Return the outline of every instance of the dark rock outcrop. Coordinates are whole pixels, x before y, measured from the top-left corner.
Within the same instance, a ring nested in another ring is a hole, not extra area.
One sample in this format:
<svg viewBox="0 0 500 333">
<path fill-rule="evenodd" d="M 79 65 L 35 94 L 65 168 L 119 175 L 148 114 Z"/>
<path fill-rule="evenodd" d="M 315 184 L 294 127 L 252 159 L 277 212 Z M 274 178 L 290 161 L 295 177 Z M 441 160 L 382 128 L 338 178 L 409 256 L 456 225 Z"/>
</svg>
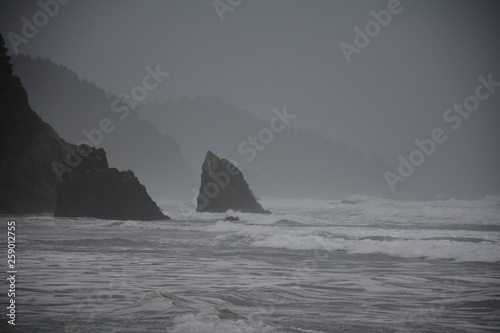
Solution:
<svg viewBox="0 0 500 333">
<path fill-rule="evenodd" d="M 76 147 L 62 140 L 51 126 L 46 123 L 31 109 L 26 92 L 19 78 L 12 74 L 12 68 L 2 36 L 0 35 L 0 172 L 0 214 L 13 214 L 50 213 L 54 211 L 57 186 L 59 182 L 52 166 L 54 162 L 65 166 L 68 153 Z"/>
<path fill-rule="evenodd" d="M 253 213 L 269 213 L 271 212 L 262 208 L 251 191 L 240 170 L 226 159 L 221 159 L 209 150 L 205 158 L 202 168 L 200 192 L 197 201 L 197 212 L 225 212 L 230 209 L 237 211 Z"/>
<path fill-rule="evenodd" d="M 93 217 L 105 219 L 134 220 L 163 220 L 170 218 L 164 215 L 148 194 L 145 187 L 140 183 L 132 171 L 119 171 L 115 168 L 108 168 L 106 153 L 103 149 L 88 148 L 90 151 L 89 155 L 83 158 L 80 164 L 73 172 L 65 174 L 57 193 L 57 203 L 54 215 L 61 217 Z"/>
<path fill-rule="evenodd" d="M 341 204 L 357 204 L 357 202 L 352 200 L 345 199 L 341 201 Z"/>
<path fill-rule="evenodd" d="M 222 221 L 239 221 L 241 220 L 237 217 L 233 216 L 228 216 Z"/>
<path fill-rule="evenodd" d="M 12 67 L 2 35 L 0 34 L 0 187 L 0 214 L 17 214 L 52 213 L 56 210 L 56 195 L 58 199 L 58 216 L 90 216 L 119 219 L 136 219 L 149 220 L 166 218 L 131 171 L 119 172 L 115 169 L 109 169 L 104 150 L 70 144 L 60 138 L 54 129 L 40 118 L 30 107 L 26 91 L 18 77 L 13 75 Z M 57 194 L 60 184 L 62 192 Z"/>
</svg>

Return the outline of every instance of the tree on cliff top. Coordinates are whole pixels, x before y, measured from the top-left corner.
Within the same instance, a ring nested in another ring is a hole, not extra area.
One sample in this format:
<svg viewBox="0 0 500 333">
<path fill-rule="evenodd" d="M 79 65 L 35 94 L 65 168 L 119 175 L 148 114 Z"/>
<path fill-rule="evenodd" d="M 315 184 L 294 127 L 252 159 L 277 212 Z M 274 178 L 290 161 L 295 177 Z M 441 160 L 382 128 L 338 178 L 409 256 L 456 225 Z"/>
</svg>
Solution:
<svg viewBox="0 0 500 333">
<path fill-rule="evenodd" d="M 12 75 L 12 64 L 10 63 L 11 57 L 7 55 L 8 50 L 5 46 L 5 42 L 3 38 L 2 34 L 0 34 L 0 65 L 2 69 L 2 72 L 8 75 Z"/>
</svg>

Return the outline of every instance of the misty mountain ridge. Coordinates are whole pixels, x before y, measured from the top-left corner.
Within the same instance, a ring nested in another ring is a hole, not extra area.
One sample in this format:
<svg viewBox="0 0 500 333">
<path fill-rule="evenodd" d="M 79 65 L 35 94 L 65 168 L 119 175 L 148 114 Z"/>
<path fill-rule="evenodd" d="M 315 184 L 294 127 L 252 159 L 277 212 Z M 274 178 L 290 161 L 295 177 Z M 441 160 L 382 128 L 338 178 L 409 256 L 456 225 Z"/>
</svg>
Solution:
<svg viewBox="0 0 500 333">
<path fill-rule="evenodd" d="M 128 104 L 89 81 L 80 79 L 76 73 L 47 59 L 33 58 L 23 55 L 11 57 L 15 72 L 22 80 L 28 92 L 30 105 L 66 140 L 79 143 L 84 140 L 97 147 L 104 147 L 108 153 L 110 165 L 122 169 L 133 169 L 142 183 L 146 186 L 152 198 L 171 199 L 181 198 L 185 199 L 190 197 L 190 186 L 196 186 L 196 178 L 191 172 L 180 152 L 178 143 L 167 134 L 160 135 L 155 127 L 138 117 L 135 111 Z"/>
<path fill-rule="evenodd" d="M 369 157 L 343 143 L 334 143 L 312 132 L 294 127 L 292 118 L 288 124 L 275 125 L 281 128 L 264 144 L 253 146 L 250 137 L 258 137 L 262 130 L 272 127 L 270 122 L 280 112 L 295 113 L 291 110 L 285 111 L 286 106 L 270 111 L 270 121 L 263 121 L 254 115 L 224 101 L 220 98 L 208 96 L 184 97 L 175 101 L 168 99 L 164 102 L 152 101 L 141 103 L 136 111 L 131 109 L 124 121 L 113 109 L 113 103 L 122 107 L 128 106 L 124 101 L 116 102 L 117 98 L 92 82 L 80 79 L 73 71 L 50 60 L 21 55 L 13 57 L 14 70 L 22 79 L 29 94 L 30 103 L 48 123 L 52 124 L 61 136 L 70 141 L 77 142 L 83 140 L 99 142 L 100 136 L 94 131 L 104 118 L 110 119 L 114 130 L 110 134 L 103 133 L 101 142 L 95 146 L 105 148 L 109 153 L 111 165 L 124 169 L 132 168 L 154 198 L 168 199 L 193 197 L 199 182 L 197 175 L 206 152 L 210 150 L 237 162 L 258 195 L 270 196 L 325 198 L 340 197 L 357 194 L 392 196 L 382 174 L 390 167 L 386 156 L 373 154 Z M 409 195 L 413 193 L 403 184 L 398 194 Z"/>
<path fill-rule="evenodd" d="M 443 197 L 478 197 L 494 193 L 490 191 L 484 192 L 484 181 L 477 181 L 483 175 L 474 173 L 466 179 L 470 186 L 464 190 L 456 178 L 464 179 L 458 174 L 446 172 L 450 165 L 442 164 L 442 158 L 459 163 L 461 156 L 455 148 L 464 144 L 450 140 L 446 149 L 442 150 L 422 166 L 404 183 L 397 184 L 397 191 L 392 194 L 384 177 L 384 171 L 397 169 L 397 164 L 389 162 L 385 155 L 373 154 L 369 156 L 342 143 L 334 143 L 316 133 L 295 127 L 293 118 L 281 131 L 273 133 L 272 139 L 258 148 L 248 138 L 257 138 L 262 130 L 271 128 L 270 121 L 276 116 L 273 110 L 269 110 L 268 120 L 263 120 L 248 112 L 217 97 L 209 96 L 183 97 L 176 100 L 168 99 L 163 102 L 145 101 L 134 110 L 125 102 L 90 81 L 82 79 L 73 71 L 50 60 L 20 55 L 13 57 L 14 71 L 21 77 L 28 92 L 30 103 L 39 113 L 62 137 L 71 142 L 88 140 L 83 131 L 96 140 L 100 137 L 94 132 L 103 118 L 110 119 L 115 129 L 110 134 L 103 133 L 101 143 L 95 146 L 105 148 L 109 153 L 111 165 L 121 169 L 133 169 L 155 199 L 186 199 L 195 197 L 199 182 L 198 176 L 206 151 L 210 150 L 237 163 L 242 168 L 249 183 L 258 195 L 279 197 L 340 198 L 353 194 L 376 195 L 395 197 L 432 198 L 439 194 Z M 430 184 L 440 189 L 420 193 L 412 190 L 412 184 Z M 287 109 L 288 114 L 301 116 L 300 110 Z M 116 112 L 116 106 L 129 109 L 128 113 Z M 282 112 L 286 106 L 276 106 L 276 111 Z M 496 187 L 491 181 L 490 188 Z"/>
<path fill-rule="evenodd" d="M 161 133 L 168 133 L 180 143 L 182 152 L 191 168 L 196 168 L 207 150 L 214 149 L 216 153 L 238 162 L 255 191 L 270 196 L 322 198 L 339 197 L 354 194 L 381 195 L 391 195 L 382 173 L 390 166 L 385 156 L 374 154 L 369 157 L 343 143 L 334 143 L 312 132 L 294 127 L 292 118 L 287 125 L 262 142 L 253 145 L 250 137 L 259 138 L 259 133 L 279 124 L 276 114 L 286 112 L 291 118 L 294 112 L 283 107 L 270 110 L 269 121 L 263 121 L 252 114 L 226 102 L 217 97 L 198 96 L 191 98 L 183 97 L 175 101 L 170 99 L 163 102 L 150 102 L 142 104 L 138 111 L 139 115 L 158 127 Z M 405 185 L 400 193 L 407 195 L 411 193 Z"/>
</svg>

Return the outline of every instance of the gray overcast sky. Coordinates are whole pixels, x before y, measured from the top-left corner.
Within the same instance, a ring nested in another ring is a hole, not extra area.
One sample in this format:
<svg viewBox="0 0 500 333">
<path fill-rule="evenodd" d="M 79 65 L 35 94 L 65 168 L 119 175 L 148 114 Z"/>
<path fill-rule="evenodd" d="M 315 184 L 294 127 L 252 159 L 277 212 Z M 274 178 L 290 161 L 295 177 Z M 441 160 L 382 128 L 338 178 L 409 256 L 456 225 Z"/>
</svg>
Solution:
<svg viewBox="0 0 500 333">
<path fill-rule="evenodd" d="M 363 27 L 373 18 L 369 11 L 386 9 L 389 1 L 336 1 L 244 0 L 232 11 L 225 12 L 222 23 L 210 0 L 196 1 L 116 1 L 74 0 L 60 7 L 59 13 L 26 44 L 19 47 L 20 52 L 49 58 L 74 70 L 83 78 L 91 80 L 106 89 L 118 93 L 128 92 L 143 79 L 146 65 L 159 66 L 172 74 L 151 96 L 158 99 L 202 94 L 218 96 L 264 119 L 270 119 L 272 107 L 282 108 L 285 104 L 289 111 L 298 115 L 294 126 L 310 129 L 334 141 L 342 141 L 365 152 L 382 152 L 392 156 L 409 153 L 414 139 L 429 136 L 433 128 L 443 126 L 442 116 L 445 110 L 475 91 L 478 76 L 492 73 L 495 80 L 500 81 L 498 32 L 500 27 L 500 1 L 418 1 L 401 0 L 402 12 L 392 16 L 391 22 L 359 53 L 352 56 L 352 62 L 348 64 L 339 46 L 342 41 L 353 44 L 355 26 Z M 500 124 L 500 91 L 482 104 L 467 130 L 461 130 L 467 150 L 486 145 L 498 147 L 499 137 L 493 134 Z M 36 1 L 4 0 L 0 4 L 0 32 L 21 34 L 23 15 L 31 20 L 40 7 Z M 482 142 L 483 132 L 489 133 Z"/>
</svg>

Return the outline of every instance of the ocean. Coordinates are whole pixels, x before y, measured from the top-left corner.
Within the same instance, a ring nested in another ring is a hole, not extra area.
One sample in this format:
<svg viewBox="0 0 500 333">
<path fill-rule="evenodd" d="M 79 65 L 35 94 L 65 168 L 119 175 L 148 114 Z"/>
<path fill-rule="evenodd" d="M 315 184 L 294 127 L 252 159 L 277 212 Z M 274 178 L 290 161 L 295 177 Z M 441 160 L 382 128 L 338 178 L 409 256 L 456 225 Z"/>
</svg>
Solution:
<svg viewBox="0 0 500 333">
<path fill-rule="evenodd" d="M 480 200 L 401 201 L 352 195 L 355 204 L 346 204 L 337 201 L 263 199 L 260 204 L 274 213 L 265 215 L 230 212 L 221 214 L 197 213 L 191 203 L 165 203 L 160 205 L 173 221 L 121 221 L 80 218 L 55 218 L 50 215 L 2 216 L 3 221 L 16 221 L 16 326 L 7 324 L 7 302 L 2 301 L 3 311 L 0 332 L 76 332 L 266 333 L 387 332 L 500 332 L 500 198 L 491 196 Z M 0 244 L 7 258 L 7 225 Z M 6 300 L 8 283 L 1 283 L 1 299 Z M 240 221 L 222 221 L 228 215 L 238 216 Z M 6 258 L 0 266 L 4 272 L 8 271 Z"/>
</svg>

